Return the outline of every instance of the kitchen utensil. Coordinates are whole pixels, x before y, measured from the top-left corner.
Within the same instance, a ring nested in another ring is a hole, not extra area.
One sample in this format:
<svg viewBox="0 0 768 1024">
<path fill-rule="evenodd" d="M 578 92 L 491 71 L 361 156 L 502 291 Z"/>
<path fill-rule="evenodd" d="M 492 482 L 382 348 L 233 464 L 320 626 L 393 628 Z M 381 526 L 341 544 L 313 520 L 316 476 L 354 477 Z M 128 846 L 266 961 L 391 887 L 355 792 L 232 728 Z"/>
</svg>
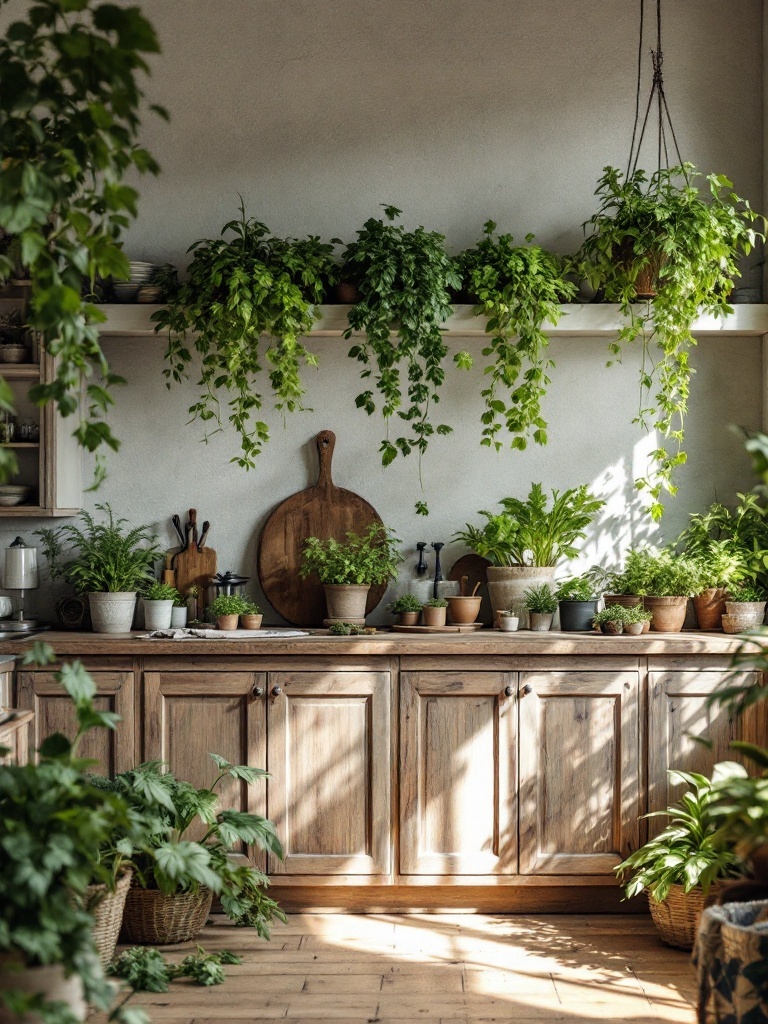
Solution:
<svg viewBox="0 0 768 1024">
<path fill-rule="evenodd" d="M 424 554 L 425 549 L 427 545 L 426 542 L 418 542 L 416 546 L 418 552 L 419 558 L 418 562 L 415 568 L 416 575 L 420 578 L 426 574 L 428 570 L 428 566 Z"/>
<path fill-rule="evenodd" d="M 202 551 L 197 543 L 196 509 L 189 509 L 190 518 L 185 527 L 185 547 L 173 556 L 172 567 L 176 575 L 176 587 L 182 596 L 185 596 L 190 586 L 195 585 L 200 589 L 197 601 L 197 615 L 202 614 L 209 601 L 208 588 L 217 571 L 217 555 L 214 549 L 207 547 Z"/>
<path fill-rule="evenodd" d="M 481 585 L 481 581 L 477 581 L 474 586 L 471 592 L 468 596 L 473 598 L 476 596 L 477 592 Z M 467 577 L 463 577 L 463 579 L 467 579 Z"/>
<path fill-rule="evenodd" d="M 250 579 L 250 577 L 244 577 L 230 570 L 225 573 L 214 575 L 209 582 L 209 585 L 215 588 L 216 596 L 235 594 L 236 590 L 245 585 Z"/>
<path fill-rule="evenodd" d="M 319 472 L 316 484 L 285 499 L 271 514 L 261 534 L 257 557 L 258 574 L 265 597 L 276 611 L 292 625 L 319 625 L 326 613 L 323 586 L 314 579 L 299 577 L 304 542 L 309 537 L 344 539 L 348 531 L 363 532 L 373 523 L 382 523 L 375 509 L 359 495 L 335 485 L 332 480 L 332 460 L 336 437 L 331 430 L 323 430 L 315 439 L 319 457 Z M 380 603 L 386 590 L 386 585 L 375 585 L 370 588 L 366 609 L 367 615 Z"/>
<path fill-rule="evenodd" d="M 198 549 L 202 550 L 205 544 L 210 527 L 210 521 L 203 521 L 202 533 L 198 545 Z"/>
<path fill-rule="evenodd" d="M 487 625 L 492 625 L 494 617 L 494 611 L 491 607 L 487 589 L 487 578 L 486 571 L 491 562 L 475 554 L 468 554 L 459 558 L 453 565 L 448 575 L 448 579 L 460 581 L 467 576 L 466 590 L 462 591 L 473 597 L 479 592 L 483 599 L 479 617 L 480 621 Z"/>
<path fill-rule="evenodd" d="M 189 523 L 192 528 L 192 540 L 196 546 L 198 542 L 197 513 L 196 509 L 189 509 Z"/>
<path fill-rule="evenodd" d="M 444 546 L 444 542 L 435 542 L 431 544 L 436 556 L 435 561 L 435 567 L 433 589 L 433 597 L 438 598 L 438 585 L 443 579 L 440 557 L 440 552 Z"/>
<path fill-rule="evenodd" d="M 465 575 L 461 577 L 460 584 L 460 596 L 467 596 L 468 582 L 469 576 Z"/>
<path fill-rule="evenodd" d="M 180 541 L 183 546 L 186 544 L 186 539 L 181 527 L 181 521 L 179 515 L 173 515 L 172 518 L 172 523 L 179 537 Z"/>
</svg>

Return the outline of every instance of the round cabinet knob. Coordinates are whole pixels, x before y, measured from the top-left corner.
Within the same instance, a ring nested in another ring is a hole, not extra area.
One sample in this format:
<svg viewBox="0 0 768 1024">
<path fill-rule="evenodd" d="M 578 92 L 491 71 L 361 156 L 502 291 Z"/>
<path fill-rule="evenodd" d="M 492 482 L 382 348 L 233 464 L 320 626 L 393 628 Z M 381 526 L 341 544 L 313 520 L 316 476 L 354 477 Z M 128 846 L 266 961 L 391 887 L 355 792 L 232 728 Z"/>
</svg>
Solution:
<svg viewBox="0 0 768 1024">
<path fill-rule="evenodd" d="M 530 684 L 526 684 L 523 688 L 524 689 L 522 691 L 523 695 L 528 695 L 532 693 L 532 687 Z"/>
<path fill-rule="evenodd" d="M 254 698 L 259 698 L 263 697 L 265 692 L 264 688 L 258 685 L 255 685 L 252 690 L 252 694 Z"/>
<path fill-rule="evenodd" d="M 278 685 L 276 685 L 272 688 L 271 693 L 274 698 L 278 697 L 283 693 L 282 688 Z"/>
<path fill-rule="evenodd" d="M 514 696 L 514 690 L 513 686 L 509 685 L 504 688 L 504 693 L 506 697 L 510 697 Z"/>
</svg>

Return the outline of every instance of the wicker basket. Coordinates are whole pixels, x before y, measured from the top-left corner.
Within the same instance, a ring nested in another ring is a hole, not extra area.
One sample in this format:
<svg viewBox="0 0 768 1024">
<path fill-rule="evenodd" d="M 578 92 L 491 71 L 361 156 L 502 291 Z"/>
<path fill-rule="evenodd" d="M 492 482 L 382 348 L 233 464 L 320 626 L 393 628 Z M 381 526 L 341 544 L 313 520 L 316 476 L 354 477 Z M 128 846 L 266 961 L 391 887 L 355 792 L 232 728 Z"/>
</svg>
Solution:
<svg viewBox="0 0 768 1024">
<path fill-rule="evenodd" d="M 105 884 L 92 885 L 87 887 L 84 894 L 84 906 L 94 917 L 94 939 L 101 964 L 106 967 L 114 955 L 122 922 L 126 899 L 131 883 L 133 873 L 130 869 L 123 872 L 118 880 L 114 891 L 109 890 Z"/>
<path fill-rule="evenodd" d="M 166 895 L 158 890 L 133 887 L 128 891 L 123 922 L 125 938 L 132 943 L 159 945 L 177 944 L 191 940 L 201 931 L 209 915 L 213 892 L 202 885 L 197 892 Z"/>
<path fill-rule="evenodd" d="M 680 884 L 673 884 L 666 899 L 660 904 L 649 895 L 649 904 L 652 918 L 662 941 L 669 945 L 680 949 L 691 950 L 694 944 L 700 916 L 705 907 L 715 903 L 717 899 L 720 883 L 715 883 L 710 888 L 705 899 L 702 888 L 695 888 L 688 893 L 684 892 L 684 886 Z"/>
</svg>

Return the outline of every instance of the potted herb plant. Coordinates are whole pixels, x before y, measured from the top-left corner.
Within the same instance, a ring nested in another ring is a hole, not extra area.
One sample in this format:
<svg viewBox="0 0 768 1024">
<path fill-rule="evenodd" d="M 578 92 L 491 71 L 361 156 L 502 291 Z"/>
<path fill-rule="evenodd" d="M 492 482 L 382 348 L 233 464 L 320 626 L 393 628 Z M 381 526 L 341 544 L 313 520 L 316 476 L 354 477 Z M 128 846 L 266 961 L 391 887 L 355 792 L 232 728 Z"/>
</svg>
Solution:
<svg viewBox="0 0 768 1024">
<path fill-rule="evenodd" d="M 724 630 L 729 633 L 736 633 L 762 626 L 764 621 L 766 605 L 766 594 L 764 590 L 752 583 L 747 582 L 729 588 L 725 605 L 725 614 L 721 617 Z"/>
<path fill-rule="evenodd" d="M 727 301 L 735 280 L 740 276 L 739 260 L 752 249 L 759 235 L 755 229 L 756 213 L 732 191 L 732 183 L 723 175 L 708 175 L 704 192 L 699 188 L 699 176 L 691 164 L 660 169 L 650 177 L 640 168 L 625 177 L 617 168 L 606 167 L 596 189 L 600 207 L 584 226 L 590 230 L 579 255 L 582 273 L 595 288 L 602 288 L 607 301 L 619 302 L 625 322 L 610 350 L 618 356 L 624 346 L 640 338 L 648 356 L 643 360 L 639 422 L 648 429 L 655 429 L 664 440 L 652 454 L 652 468 L 636 484 L 649 495 L 651 516 L 657 520 L 663 515 L 662 492 L 675 493 L 674 470 L 685 461 L 683 429 L 690 384 L 689 350 L 695 343 L 691 327 L 702 310 L 717 316 L 733 312 Z M 646 300 L 645 306 L 634 305 L 636 299 Z"/>
<path fill-rule="evenodd" d="M 630 610 L 621 605 L 609 605 L 594 615 L 593 620 L 593 625 L 599 629 L 604 635 L 620 635 L 624 632 L 625 613 Z"/>
<path fill-rule="evenodd" d="M 558 604 L 556 595 L 546 583 L 526 589 L 525 596 L 526 607 L 529 614 L 529 628 L 534 631 L 547 631 L 551 629 L 554 616 Z"/>
<path fill-rule="evenodd" d="M 422 613 L 424 625 L 430 627 L 441 627 L 445 626 L 446 622 L 448 603 L 446 599 L 440 598 L 431 598 L 422 605 Z"/>
<path fill-rule="evenodd" d="M 244 629 L 255 630 L 260 629 L 263 619 L 263 615 L 259 606 L 253 602 L 247 601 L 247 609 L 240 613 L 240 623 Z"/>
<path fill-rule="evenodd" d="M 560 618 L 560 628 L 567 632 L 588 632 L 592 630 L 592 621 L 597 611 L 598 597 L 595 591 L 595 586 L 589 576 L 583 575 L 566 579 L 558 587 L 556 594 L 559 606 Z"/>
<path fill-rule="evenodd" d="M 738 766 L 730 762 L 715 764 L 711 780 L 704 775 L 674 770 L 667 772 L 673 782 L 686 784 L 689 788 L 679 801 L 664 811 L 652 813 L 644 817 L 668 817 L 669 823 L 663 830 L 614 869 L 621 879 L 631 872 L 633 876 L 624 884 L 627 899 L 647 891 L 652 918 L 662 940 L 669 945 L 684 949 L 692 949 L 700 915 L 705 906 L 715 901 L 721 881 L 742 874 L 740 859 L 718 831 L 716 818 L 712 812 L 720 785 L 731 777 Z"/>
<path fill-rule="evenodd" d="M 626 551 L 623 569 L 605 570 L 597 566 L 589 571 L 599 588 L 604 591 L 603 595 L 605 606 L 620 605 L 627 607 L 641 605 L 647 589 L 650 565 L 654 553 L 649 549 L 641 548 L 635 549 L 631 548 Z"/>
<path fill-rule="evenodd" d="M 650 552 L 646 557 L 646 573 L 645 594 L 643 602 L 646 609 L 652 612 L 651 630 L 661 632 L 681 632 L 684 622 L 689 598 L 700 590 L 700 570 L 696 561 L 685 556 L 675 554 L 668 550 L 663 550 L 657 553 Z"/>
<path fill-rule="evenodd" d="M 329 621 L 364 623 L 368 592 L 372 584 L 383 584 L 396 577 L 397 567 L 403 559 L 398 549 L 399 542 L 392 532 L 380 523 L 373 522 L 364 534 L 347 532 L 345 541 L 339 541 L 334 538 L 323 540 L 312 536 L 305 541 L 301 571 L 302 578 L 314 574 L 324 586 Z"/>
<path fill-rule="evenodd" d="M 174 601 L 171 614 L 171 628 L 182 628 L 186 626 L 188 614 L 188 599 L 179 595 Z"/>
<path fill-rule="evenodd" d="M 546 423 L 542 414 L 541 403 L 550 382 L 549 372 L 554 364 L 547 354 L 548 341 L 544 323 L 557 324 L 562 314 L 561 304 L 575 296 L 576 287 L 564 277 L 564 259 L 533 244 L 533 235 L 526 236 L 526 245 L 515 245 L 511 234 L 495 234 L 496 224 L 489 220 L 484 226 L 484 237 L 472 248 L 461 253 L 457 260 L 467 290 L 476 297 L 475 314 L 485 317 L 489 342 L 482 354 L 490 359 L 484 372 L 487 385 L 482 392 L 485 408 L 482 418 L 482 444 L 500 450 L 503 446 L 500 435 L 503 428 L 511 436 L 511 448 L 526 449 L 529 438 L 542 445 L 547 443 Z"/>
<path fill-rule="evenodd" d="M 282 849 L 272 822 L 258 815 L 219 807 L 218 785 L 227 778 L 250 786 L 267 776 L 263 769 L 234 765 L 218 755 L 211 755 L 216 767 L 216 777 L 209 787 L 199 788 L 177 778 L 158 761 L 149 762 L 109 779 L 96 780 L 100 786 L 119 795 L 130 807 L 154 820 L 154 828 L 143 852 L 135 856 L 136 883 L 128 893 L 123 927 L 129 941 L 157 945 L 189 941 L 201 930 L 209 914 L 213 892 L 219 893 L 224 913 L 235 923 L 252 927 L 266 939 L 273 918 L 284 920 L 284 914 L 266 894 L 268 879 L 259 869 L 233 860 L 228 854 L 240 844 L 253 845 L 282 859 Z M 203 836 L 195 842 L 193 834 Z"/>
<path fill-rule="evenodd" d="M 171 585 L 154 581 L 144 589 L 144 624 L 146 629 L 153 630 L 167 629 L 171 626 L 172 612 L 175 602 L 181 599 L 178 590 Z"/>
<path fill-rule="evenodd" d="M 236 594 L 222 594 L 215 598 L 208 607 L 207 616 L 215 622 L 219 630 L 226 631 L 233 631 L 237 629 L 240 616 L 248 613 L 250 605 L 246 599 Z"/>
<path fill-rule="evenodd" d="M 418 598 L 411 594 L 400 595 L 389 607 L 389 610 L 398 617 L 399 625 L 417 625 L 422 606 L 422 602 Z"/>
<path fill-rule="evenodd" d="M 641 605 L 637 605 L 627 608 L 623 608 L 622 622 L 624 632 L 630 635 L 636 636 L 648 632 L 653 613 Z"/>
<path fill-rule="evenodd" d="M 160 556 L 160 550 L 149 525 L 127 529 L 127 519 L 115 517 L 109 504 L 98 504 L 97 508 L 102 514 L 101 522 L 87 510 L 80 513 L 83 528 L 68 523 L 53 531 L 51 552 L 53 556 L 52 571 L 62 576 L 79 593 L 88 595 L 93 631 L 104 633 L 130 633 L 138 593 L 154 580 L 154 564 Z"/>
<path fill-rule="evenodd" d="M 269 438 L 269 425 L 258 416 L 264 402 L 259 379 L 265 364 L 269 369 L 269 381 L 278 411 L 284 414 L 302 409 L 303 388 L 300 376 L 302 365 L 316 365 L 316 357 L 302 344 L 318 315 L 325 283 L 334 279 L 333 243 L 322 243 L 315 235 L 305 239 L 282 239 L 271 236 L 265 224 L 247 216 L 241 199 L 240 217 L 224 225 L 220 238 L 200 240 L 189 248 L 194 254 L 185 280 L 172 295 L 167 307 L 152 315 L 157 331 L 168 330 L 165 377 L 169 386 L 186 381 L 194 352 L 201 356 L 200 395 L 190 410 L 192 416 L 221 430 L 222 422 L 219 393 L 227 394 L 227 420 L 239 436 L 240 452 L 232 461 L 246 470 L 254 467 L 255 459 Z"/>
<path fill-rule="evenodd" d="M 525 590 L 553 582 L 556 564 L 562 559 L 574 557 L 578 552 L 575 542 L 586 537 L 586 529 L 605 503 L 591 494 L 585 485 L 562 492 L 553 491 L 551 508 L 547 508 L 548 500 L 541 484 L 533 483 L 527 499 L 505 498 L 500 503 L 502 511 L 496 514 L 481 509 L 479 513 L 487 522 L 480 528 L 467 524 L 465 530 L 457 532 L 454 538 L 463 541 L 472 551 L 494 563 L 487 570 L 489 592 L 493 609 L 517 609 L 521 618 L 521 626 L 526 627 Z"/>
</svg>

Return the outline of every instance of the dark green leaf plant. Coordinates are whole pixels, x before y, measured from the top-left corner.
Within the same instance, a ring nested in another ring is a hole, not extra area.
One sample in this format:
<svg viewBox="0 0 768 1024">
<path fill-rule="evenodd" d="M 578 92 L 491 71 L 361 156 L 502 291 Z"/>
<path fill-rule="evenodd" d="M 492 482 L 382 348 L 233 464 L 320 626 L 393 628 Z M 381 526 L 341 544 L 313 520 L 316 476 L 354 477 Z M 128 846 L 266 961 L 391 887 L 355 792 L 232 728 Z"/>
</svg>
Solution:
<svg viewBox="0 0 768 1024">
<path fill-rule="evenodd" d="M 542 414 L 541 403 L 551 382 L 549 374 L 555 363 L 547 356 L 548 339 L 544 329 L 545 321 L 556 325 L 562 315 L 561 304 L 575 295 L 576 287 L 564 277 L 565 263 L 562 258 L 533 244 L 533 235 L 526 236 L 526 245 L 515 245 L 511 234 L 495 234 L 496 224 L 490 219 L 484 226 L 484 237 L 472 248 L 460 254 L 458 263 L 467 289 L 478 298 L 474 313 L 486 319 L 485 331 L 491 340 L 481 353 L 490 361 L 484 371 L 488 382 L 482 393 L 485 405 L 481 444 L 499 451 L 504 446 L 500 436 L 503 428 L 511 437 L 511 448 L 524 450 L 531 436 L 536 444 L 544 445 L 547 441 L 547 424 Z M 453 357 L 461 366 L 468 358 L 464 352 Z"/>
<path fill-rule="evenodd" d="M 344 542 L 331 538 L 323 541 L 316 537 L 308 538 L 304 546 L 300 573 L 303 578 L 314 574 L 322 584 L 337 585 L 368 585 L 383 584 L 396 577 L 398 565 L 404 560 L 399 551 L 399 541 L 388 528 L 379 523 L 373 523 L 363 534 L 348 532 Z"/>
<path fill-rule="evenodd" d="M 736 193 L 725 175 L 709 174 L 700 188 L 694 166 L 687 163 L 677 167 L 662 168 L 650 176 L 640 168 L 625 177 L 617 168 L 606 167 L 596 189 L 600 208 L 584 225 L 589 231 L 579 255 L 581 271 L 595 287 L 603 290 L 607 302 L 619 302 L 625 321 L 610 349 L 619 358 L 625 346 L 639 340 L 642 346 L 639 407 L 634 422 L 657 431 L 663 440 L 651 455 L 647 473 L 635 485 L 649 495 L 649 514 L 656 521 L 663 515 L 662 493 L 676 494 L 675 470 L 685 462 L 684 431 L 692 371 L 688 355 L 696 342 L 691 330 L 696 319 L 703 313 L 719 317 L 733 312 L 728 300 L 735 280 L 740 277 L 739 260 L 763 237 L 756 229 L 756 222 L 763 220 Z M 652 297 L 636 305 L 638 277 L 650 272 Z"/>
<path fill-rule="evenodd" d="M 165 376 L 168 387 L 187 380 L 195 354 L 200 358 L 199 396 L 189 410 L 192 421 L 201 419 L 206 431 L 203 440 L 222 429 L 226 419 L 239 438 L 240 452 L 230 461 L 250 470 L 270 435 L 267 421 L 258 417 L 266 401 L 261 391 L 260 376 L 266 365 L 276 410 L 283 415 L 303 409 L 302 366 L 317 366 L 317 358 L 302 344 L 318 315 L 326 284 L 335 282 L 334 243 L 324 243 L 316 236 L 300 239 L 272 237 L 266 225 L 246 215 L 244 201 L 240 200 L 240 217 L 225 224 L 218 239 L 197 240 L 188 251 L 194 252 L 187 279 L 170 296 L 168 306 L 152 315 L 157 331 L 168 331 Z"/>
</svg>

